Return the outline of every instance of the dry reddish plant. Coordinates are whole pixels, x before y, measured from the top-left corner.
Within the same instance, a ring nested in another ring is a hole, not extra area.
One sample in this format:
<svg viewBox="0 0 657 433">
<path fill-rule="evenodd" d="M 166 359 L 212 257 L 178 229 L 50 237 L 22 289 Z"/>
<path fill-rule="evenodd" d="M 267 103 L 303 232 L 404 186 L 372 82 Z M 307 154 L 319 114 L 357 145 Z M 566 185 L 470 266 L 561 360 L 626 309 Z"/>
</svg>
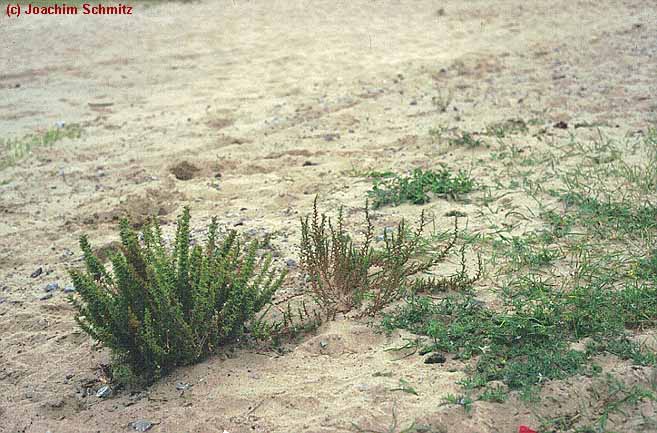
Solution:
<svg viewBox="0 0 657 433">
<path fill-rule="evenodd" d="M 301 268 L 308 275 L 313 296 L 329 317 L 334 317 L 337 312 L 347 312 L 363 306 L 365 315 L 374 315 L 386 306 L 403 295 L 412 284 L 410 277 L 426 271 L 444 259 L 456 242 L 457 228 L 454 229 L 454 236 L 442 249 L 427 256 L 422 245 L 422 233 L 426 225 L 425 215 L 422 213 L 419 223 L 414 232 L 409 230 L 404 220 L 398 224 L 396 230 L 383 233 L 384 248 L 377 249 L 373 247 L 374 231 L 367 203 L 365 209 L 366 228 L 363 242 L 358 246 L 344 228 L 342 207 L 339 208 L 336 225 L 324 214 L 319 214 L 317 207 L 317 198 L 315 198 L 312 215 L 301 218 L 302 237 L 301 244 Z"/>
</svg>

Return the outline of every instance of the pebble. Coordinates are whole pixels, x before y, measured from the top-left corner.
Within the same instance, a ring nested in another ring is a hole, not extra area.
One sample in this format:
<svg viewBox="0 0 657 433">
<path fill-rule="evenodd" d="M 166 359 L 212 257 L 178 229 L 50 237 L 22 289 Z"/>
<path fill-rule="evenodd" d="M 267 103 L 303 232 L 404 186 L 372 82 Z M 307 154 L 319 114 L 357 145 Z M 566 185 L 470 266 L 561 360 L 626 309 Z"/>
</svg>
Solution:
<svg viewBox="0 0 657 433">
<path fill-rule="evenodd" d="M 139 420 L 134 422 L 130 423 L 130 426 L 134 428 L 136 431 L 141 432 L 145 432 L 149 430 L 153 427 L 153 423 L 147 420 Z"/>
<path fill-rule="evenodd" d="M 188 390 L 191 386 L 191 384 L 187 383 L 179 382 L 177 383 L 176 384 L 176 389 L 180 391 L 184 391 Z"/>
<path fill-rule="evenodd" d="M 105 385 L 98 389 L 96 393 L 96 397 L 101 398 L 106 398 L 112 395 L 112 391 L 109 385 Z"/>
<path fill-rule="evenodd" d="M 296 268 L 298 265 L 296 261 L 292 259 L 287 259 L 286 262 L 287 267 L 292 268 Z"/>
<path fill-rule="evenodd" d="M 319 343 L 319 344 L 321 348 L 325 348 L 329 345 L 328 344 L 325 340 L 321 340 Z"/>
<path fill-rule="evenodd" d="M 334 141 L 340 138 L 340 134 L 336 133 L 327 133 L 329 134 L 325 134 L 321 137 L 326 141 L 329 142 Z"/>
<path fill-rule="evenodd" d="M 31 274 L 30 275 L 31 278 L 36 278 L 42 274 L 43 272 L 43 271 L 42 267 L 39 267 Z"/>
<path fill-rule="evenodd" d="M 389 235 L 387 236 L 389 237 L 394 234 L 397 229 L 396 227 L 388 226 L 384 228 L 384 234 L 378 235 L 376 239 L 378 240 L 376 241 L 381 241 L 385 240 L 385 235 Z"/>
<path fill-rule="evenodd" d="M 72 293 L 76 291 L 75 287 L 73 285 L 69 285 L 65 287 L 64 286 L 63 292 L 66 293 Z"/>
<path fill-rule="evenodd" d="M 52 282 L 48 284 L 47 285 L 44 289 L 47 292 L 51 292 L 56 290 L 59 289 L 59 284 L 56 282 Z"/>
</svg>

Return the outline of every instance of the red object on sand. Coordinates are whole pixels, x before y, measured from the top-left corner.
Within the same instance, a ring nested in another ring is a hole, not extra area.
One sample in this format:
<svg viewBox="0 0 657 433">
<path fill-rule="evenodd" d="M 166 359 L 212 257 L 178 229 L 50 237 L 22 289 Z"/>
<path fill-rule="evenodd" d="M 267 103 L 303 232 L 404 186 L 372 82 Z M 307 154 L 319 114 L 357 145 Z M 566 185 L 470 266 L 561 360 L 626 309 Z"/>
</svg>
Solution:
<svg viewBox="0 0 657 433">
<path fill-rule="evenodd" d="M 518 433 L 537 433 L 537 432 L 533 430 L 526 426 L 522 425 L 521 425 L 518 430 Z"/>
</svg>

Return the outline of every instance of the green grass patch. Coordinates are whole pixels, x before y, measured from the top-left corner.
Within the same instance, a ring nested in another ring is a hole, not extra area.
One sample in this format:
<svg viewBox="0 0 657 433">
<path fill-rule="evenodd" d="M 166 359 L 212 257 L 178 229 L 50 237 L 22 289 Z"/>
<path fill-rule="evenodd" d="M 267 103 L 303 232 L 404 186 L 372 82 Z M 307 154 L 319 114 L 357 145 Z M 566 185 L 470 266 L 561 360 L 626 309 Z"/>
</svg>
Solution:
<svg viewBox="0 0 657 433">
<path fill-rule="evenodd" d="M 471 192 L 475 187 L 475 181 L 469 174 L 462 170 L 455 174 L 447 168 L 443 168 L 437 171 L 416 168 L 408 177 L 387 172 L 373 178 L 373 187 L 369 194 L 373 201 L 373 206 L 377 208 L 387 205 L 396 206 L 403 203 L 424 204 L 429 202 L 432 194 L 452 197 Z"/>
<path fill-rule="evenodd" d="M 523 268 L 537 269 L 551 264 L 563 255 L 558 247 L 545 245 L 544 241 L 549 240 L 549 238 L 534 236 L 527 236 L 521 237 L 515 236 L 509 239 L 494 240 L 493 245 L 494 251 L 499 251 L 501 255 L 505 256 L 509 263 L 511 269 L 516 270 Z"/>
<path fill-rule="evenodd" d="M 613 201 L 611 199 L 603 200 L 576 192 L 570 192 L 562 195 L 561 199 L 566 207 L 567 211 L 574 211 L 576 221 L 584 226 L 592 232 L 599 235 L 604 236 L 612 232 L 619 232 L 626 235 L 633 235 L 655 229 L 657 228 L 657 206 L 649 202 L 637 204 L 629 200 Z"/>
<path fill-rule="evenodd" d="M 555 289 L 539 279 L 529 279 L 520 284 L 519 290 L 511 294 L 503 307 L 498 310 L 489 309 L 469 295 L 452 295 L 438 301 L 422 296 L 411 297 L 394 312 L 384 317 L 383 325 L 386 330 L 401 328 L 431 339 L 423 351 L 441 351 L 451 353 L 460 359 L 475 361 L 469 381 L 470 386 L 480 387 L 491 381 L 502 381 L 511 389 L 522 390 L 524 396 L 530 396 L 546 380 L 563 379 L 578 374 L 596 374 L 599 370 L 592 362 L 592 355 L 603 352 L 613 354 L 641 365 L 655 365 L 656 359 L 654 354 L 646 351 L 626 338 L 626 330 L 654 326 L 657 321 L 657 288 L 653 285 L 635 285 L 616 290 L 605 280 L 579 286 L 569 291 Z M 587 337 L 593 339 L 586 350 L 571 349 L 571 344 Z"/>
</svg>

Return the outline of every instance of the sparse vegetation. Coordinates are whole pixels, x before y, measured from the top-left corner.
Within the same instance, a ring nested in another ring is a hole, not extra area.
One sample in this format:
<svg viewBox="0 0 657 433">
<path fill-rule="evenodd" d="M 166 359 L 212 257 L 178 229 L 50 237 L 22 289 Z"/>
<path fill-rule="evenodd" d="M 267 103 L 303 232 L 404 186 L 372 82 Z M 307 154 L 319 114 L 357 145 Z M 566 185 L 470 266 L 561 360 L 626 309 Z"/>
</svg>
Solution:
<svg viewBox="0 0 657 433">
<path fill-rule="evenodd" d="M 466 413 L 471 413 L 473 401 L 471 397 L 464 395 L 458 395 L 448 394 L 443 400 L 443 404 L 450 405 L 456 405 L 461 406 Z"/>
<path fill-rule="evenodd" d="M 442 113 L 446 112 L 449 107 L 453 101 L 454 94 L 452 89 L 436 89 L 437 94 L 432 97 L 432 103 L 434 107 L 438 110 L 438 112 Z"/>
<path fill-rule="evenodd" d="M 615 426 L 622 425 L 627 419 L 627 409 L 635 409 L 642 402 L 653 402 L 657 399 L 654 386 L 649 389 L 635 384 L 630 386 L 608 373 L 598 381 L 601 382 L 590 388 L 591 400 L 588 405 L 582 407 L 576 413 L 553 417 L 545 418 L 541 423 L 540 431 L 551 432 L 574 431 L 580 433 L 612 432 L 616 429 L 609 430 L 609 424 L 615 421 Z M 657 427 L 657 423 L 653 417 L 647 416 L 642 416 L 642 421 L 637 425 L 638 431 L 652 431 Z"/>
<path fill-rule="evenodd" d="M 5 139 L 0 139 L 0 170 L 13 165 L 36 149 L 42 147 L 50 146 L 56 142 L 66 138 L 74 139 L 80 137 L 82 130 L 80 126 L 76 124 L 67 124 L 61 127 L 56 127 L 50 128 L 42 132 L 32 133 L 19 138 Z"/>
<path fill-rule="evenodd" d="M 449 139 L 448 141 L 450 146 L 460 146 L 470 148 L 474 148 L 482 146 L 484 144 L 482 140 L 476 137 L 472 134 L 466 131 L 463 131 L 458 135 Z"/>
<path fill-rule="evenodd" d="M 642 365 L 655 365 L 655 356 L 646 352 L 625 337 L 625 330 L 654 325 L 657 320 L 657 289 L 650 285 L 631 287 L 616 291 L 610 289 L 607 281 L 600 281 L 562 293 L 539 280 L 519 282 L 516 293 L 510 297 L 502 310 L 498 311 L 487 308 L 470 295 L 451 295 L 439 301 L 419 296 L 412 296 L 394 313 L 385 317 L 383 322 L 385 329 L 403 328 L 430 338 L 424 351 L 442 351 L 453 353 L 460 359 L 477 359 L 470 383 L 482 386 L 493 380 L 503 381 L 511 389 L 519 389 L 531 396 L 532 388 L 550 379 L 561 379 L 576 374 L 594 372 L 591 356 L 599 352 L 613 353 Z M 595 341 L 585 350 L 572 350 L 570 344 L 588 337 Z"/>
<path fill-rule="evenodd" d="M 510 135 L 523 134 L 528 133 L 529 129 L 527 123 L 522 119 L 507 119 L 507 120 L 491 124 L 486 127 L 486 134 L 495 137 L 500 138 L 504 138 Z"/>
<path fill-rule="evenodd" d="M 271 269 L 271 258 L 257 259 L 255 242 L 246 247 L 242 245 L 236 233 L 232 231 L 221 243 L 217 238 L 217 223 L 214 219 L 208 230 L 208 238 L 204 248 L 199 245 L 191 245 L 189 211 L 187 207 L 179 218 L 173 251 L 168 252 L 159 225 L 153 220 L 145 227 L 140 235 L 133 230 L 128 220 L 122 220 L 120 226 L 121 252 L 112 256 L 112 272 L 108 271 L 92 252 L 91 246 L 84 235 L 80 241 L 87 271 L 71 270 L 71 276 L 79 296 L 69 298 L 77 311 L 76 320 L 85 332 L 111 349 L 115 360 L 114 375 L 119 381 L 136 382 L 149 382 L 179 366 L 192 364 L 213 353 L 221 346 L 239 339 L 256 313 L 270 301 L 273 293 L 280 287 L 284 274 Z"/>
<path fill-rule="evenodd" d="M 462 170 L 455 174 L 445 167 L 438 171 L 415 168 L 410 176 L 401 176 L 396 174 L 388 173 L 373 178 L 373 186 L 369 194 L 373 201 L 374 209 L 387 205 L 397 205 L 407 202 L 415 204 L 424 204 L 430 201 L 431 197 L 429 194 L 454 197 L 471 192 L 475 186 L 475 180 Z"/>
</svg>

